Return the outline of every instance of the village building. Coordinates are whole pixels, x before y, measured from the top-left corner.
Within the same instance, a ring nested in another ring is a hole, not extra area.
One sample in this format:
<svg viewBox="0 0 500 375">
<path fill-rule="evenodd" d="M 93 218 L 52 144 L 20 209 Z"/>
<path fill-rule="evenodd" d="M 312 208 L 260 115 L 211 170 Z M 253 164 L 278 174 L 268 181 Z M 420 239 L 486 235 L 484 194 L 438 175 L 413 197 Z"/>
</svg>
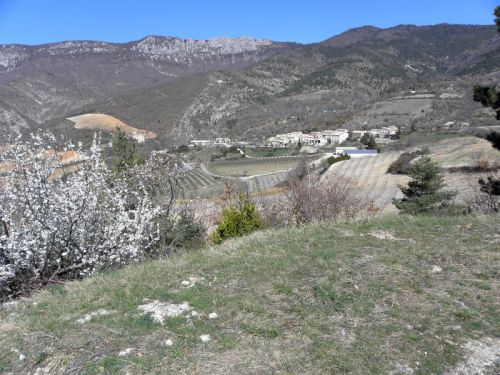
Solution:
<svg viewBox="0 0 500 375">
<path fill-rule="evenodd" d="M 190 146 L 193 147 L 208 147 L 213 145 L 213 141 L 209 140 L 191 140 L 190 142 Z"/>
<path fill-rule="evenodd" d="M 352 150 L 358 150 L 358 148 L 353 146 L 339 146 L 335 147 L 335 155 L 338 156 L 343 155 L 345 151 Z"/>
<path fill-rule="evenodd" d="M 379 133 L 380 137 L 385 138 L 389 138 L 397 134 L 399 130 L 398 129 L 396 126 L 390 126 L 388 127 L 384 127 L 379 130 Z"/>
<path fill-rule="evenodd" d="M 231 144 L 230 138 L 216 138 L 214 144 L 217 145 L 221 145 L 230 146 Z"/>
</svg>

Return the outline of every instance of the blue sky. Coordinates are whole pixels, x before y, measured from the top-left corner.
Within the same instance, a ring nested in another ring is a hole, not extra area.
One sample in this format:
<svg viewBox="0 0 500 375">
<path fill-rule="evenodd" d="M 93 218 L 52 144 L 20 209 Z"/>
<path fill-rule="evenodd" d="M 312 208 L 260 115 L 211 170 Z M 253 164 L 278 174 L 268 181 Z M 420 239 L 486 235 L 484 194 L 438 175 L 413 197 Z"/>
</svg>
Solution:
<svg viewBox="0 0 500 375">
<path fill-rule="evenodd" d="M 75 39 L 86 39 L 122 42 L 139 39 L 147 35 L 169 35 L 187 38 L 206 39 L 216 36 L 248 36 L 283 41 L 294 41 L 303 43 L 318 42 L 351 28 L 364 25 L 388 27 L 400 24 L 412 24 L 423 25 L 441 23 L 493 24 L 492 10 L 500 1 L 494 0 L 310 0 L 303 1 L 261 0 L 246 1 L 230 0 L 178 0 L 174 1 L 130 0 L 0 0 L 0 44 L 12 43 L 35 44 Z"/>
</svg>

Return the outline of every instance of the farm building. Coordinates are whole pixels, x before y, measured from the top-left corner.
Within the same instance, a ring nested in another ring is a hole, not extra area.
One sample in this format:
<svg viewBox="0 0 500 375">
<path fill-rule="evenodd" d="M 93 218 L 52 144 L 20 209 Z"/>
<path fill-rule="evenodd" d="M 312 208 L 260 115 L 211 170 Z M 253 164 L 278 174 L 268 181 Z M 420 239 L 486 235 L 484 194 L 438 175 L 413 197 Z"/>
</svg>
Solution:
<svg viewBox="0 0 500 375">
<path fill-rule="evenodd" d="M 319 147 L 324 146 L 328 144 L 328 140 L 324 138 L 321 134 L 317 133 L 314 133 L 310 134 L 302 135 L 301 142 L 306 145 Z"/>
<path fill-rule="evenodd" d="M 335 155 L 340 155 L 344 154 L 345 151 L 352 150 L 358 150 L 358 148 L 353 146 L 339 146 L 335 147 Z"/>
<path fill-rule="evenodd" d="M 304 136 L 302 132 L 290 132 L 292 133 L 280 134 L 269 138 L 266 143 L 267 145 L 278 148 L 283 147 L 285 147 L 292 144 L 297 144 L 302 141 L 302 137 Z"/>
<path fill-rule="evenodd" d="M 301 132 L 295 132 L 284 134 L 279 134 L 273 137 L 271 137 L 266 141 L 267 145 L 274 147 L 287 147 L 288 145 L 297 144 L 300 142 L 306 145 L 320 147 L 330 144 L 341 144 L 348 138 L 349 134 L 346 129 L 339 129 L 337 130 L 327 130 L 315 132 L 308 134 L 304 134 Z"/>
<path fill-rule="evenodd" d="M 348 131 L 345 129 L 339 129 L 337 130 L 326 130 L 318 133 L 322 138 L 326 139 L 328 144 L 340 144 L 344 142 L 344 141 L 348 139 L 349 135 Z"/>
<path fill-rule="evenodd" d="M 351 158 L 370 157 L 377 156 L 377 150 L 373 149 L 370 149 L 366 150 L 345 150 L 344 149 L 343 154 L 349 155 Z"/>
<path fill-rule="evenodd" d="M 381 133 L 383 137 L 390 137 L 395 135 L 398 134 L 399 130 L 398 127 L 394 126 L 383 127 L 381 130 Z"/>
<path fill-rule="evenodd" d="M 191 140 L 190 142 L 190 146 L 207 147 L 211 146 L 213 145 L 213 141 L 209 140 Z"/>
<path fill-rule="evenodd" d="M 230 138 L 216 138 L 214 144 L 217 145 L 223 145 L 230 146 L 231 144 Z"/>
</svg>

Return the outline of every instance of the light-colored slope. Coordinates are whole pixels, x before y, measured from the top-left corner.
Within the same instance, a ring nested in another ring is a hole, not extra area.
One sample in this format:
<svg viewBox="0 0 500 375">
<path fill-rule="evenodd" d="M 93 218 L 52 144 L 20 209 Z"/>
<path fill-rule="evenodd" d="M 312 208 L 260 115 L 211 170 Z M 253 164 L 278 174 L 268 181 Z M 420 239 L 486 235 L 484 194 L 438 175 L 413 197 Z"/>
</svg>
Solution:
<svg viewBox="0 0 500 375">
<path fill-rule="evenodd" d="M 401 175 L 392 175 L 386 173 L 391 163 L 396 160 L 402 152 L 389 152 L 380 154 L 374 157 L 358 158 L 337 163 L 332 165 L 323 178 L 324 183 L 328 183 L 337 176 L 342 176 L 349 179 L 361 190 L 362 194 L 372 200 L 374 204 L 381 209 L 392 207 L 392 199 L 400 195 L 400 190 L 397 184 L 403 184 L 407 182 L 409 177 Z"/>
<path fill-rule="evenodd" d="M 456 138 L 445 140 L 429 146 L 431 152 L 430 157 L 435 161 L 439 163 L 440 167 L 445 168 L 465 166 L 472 166 L 476 165 L 478 160 L 488 160 L 488 162 L 492 163 L 500 161 L 500 151 L 494 149 L 489 141 L 475 137 L 465 137 L 461 138 Z"/>
<path fill-rule="evenodd" d="M 118 127 L 129 136 L 139 141 L 147 139 L 152 139 L 156 137 L 155 133 L 150 131 L 133 127 L 110 115 L 104 114 L 86 114 L 67 118 L 67 119 L 75 123 L 74 127 L 77 129 L 94 129 L 109 132 L 114 132 Z"/>
</svg>

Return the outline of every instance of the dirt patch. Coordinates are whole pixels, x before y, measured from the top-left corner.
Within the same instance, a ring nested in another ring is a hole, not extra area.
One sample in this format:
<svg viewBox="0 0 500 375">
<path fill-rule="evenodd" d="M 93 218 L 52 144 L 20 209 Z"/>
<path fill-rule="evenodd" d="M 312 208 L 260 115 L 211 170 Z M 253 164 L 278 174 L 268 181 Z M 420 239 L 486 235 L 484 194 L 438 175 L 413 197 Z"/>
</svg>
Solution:
<svg viewBox="0 0 500 375">
<path fill-rule="evenodd" d="M 109 311 L 104 309 L 100 309 L 100 310 L 95 311 L 87 314 L 81 318 L 76 320 L 78 323 L 83 324 L 92 320 L 93 318 L 102 316 L 106 316 L 111 314 L 115 311 Z"/>
<path fill-rule="evenodd" d="M 153 301 L 153 302 L 146 304 L 138 306 L 138 309 L 142 311 L 146 314 L 151 314 L 153 320 L 163 325 L 165 318 L 172 317 L 177 317 L 190 312 L 192 309 L 187 302 L 180 304 L 174 304 L 161 302 L 157 301 Z"/>
<path fill-rule="evenodd" d="M 496 338 L 485 338 L 482 340 L 471 340 L 465 343 L 462 347 L 467 354 L 466 360 L 460 363 L 454 368 L 446 372 L 446 375 L 478 375 L 487 373 L 487 371 L 493 372 L 495 368 L 500 365 L 500 339 Z"/>
<path fill-rule="evenodd" d="M 125 132 L 128 136 L 137 140 L 138 141 L 143 141 L 147 139 L 152 139 L 156 138 L 156 133 L 146 130 L 133 127 L 114 117 L 106 114 L 85 114 L 78 116 L 67 118 L 67 119 L 75 123 L 74 127 L 77 129 L 94 129 L 109 132 L 114 132 L 118 128 Z"/>
</svg>

